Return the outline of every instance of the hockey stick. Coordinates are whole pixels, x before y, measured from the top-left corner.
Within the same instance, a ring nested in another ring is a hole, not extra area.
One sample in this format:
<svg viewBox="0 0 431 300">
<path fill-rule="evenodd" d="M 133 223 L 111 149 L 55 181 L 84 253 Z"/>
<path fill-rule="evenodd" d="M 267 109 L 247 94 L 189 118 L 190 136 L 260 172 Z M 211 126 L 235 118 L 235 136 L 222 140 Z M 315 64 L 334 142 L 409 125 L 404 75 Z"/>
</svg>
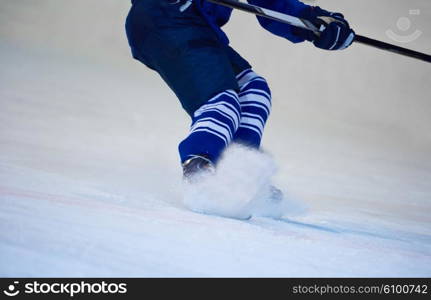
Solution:
<svg viewBox="0 0 431 300">
<path fill-rule="evenodd" d="M 281 13 L 268 9 L 235 0 L 207 0 L 207 1 L 247 12 L 284 23 L 311 31 L 318 35 L 321 33 L 314 24 L 307 20 Z M 374 47 L 383 50 L 431 63 L 431 55 L 419 52 L 387 43 L 356 34 L 355 42 Z"/>
</svg>

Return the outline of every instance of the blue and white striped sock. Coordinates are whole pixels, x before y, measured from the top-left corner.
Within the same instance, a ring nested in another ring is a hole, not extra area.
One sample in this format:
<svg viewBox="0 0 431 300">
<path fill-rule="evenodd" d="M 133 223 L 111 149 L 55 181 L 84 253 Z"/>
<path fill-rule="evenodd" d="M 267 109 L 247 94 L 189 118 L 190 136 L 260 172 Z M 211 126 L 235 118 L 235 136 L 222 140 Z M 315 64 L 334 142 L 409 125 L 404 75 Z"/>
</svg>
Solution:
<svg viewBox="0 0 431 300">
<path fill-rule="evenodd" d="M 239 98 L 242 114 L 239 128 L 234 137 L 234 141 L 255 148 L 259 148 L 261 141 L 265 125 L 271 111 L 271 92 L 265 79 L 257 74 L 253 70 L 249 69 L 237 75 L 237 78 L 240 88 Z"/>
<path fill-rule="evenodd" d="M 214 164 L 218 159 L 222 152 L 230 143 L 239 127 L 241 115 L 241 109 L 237 93 L 233 90 L 228 90 L 219 94 L 208 101 L 195 112 L 192 119 L 192 123 L 188 137 L 180 143 L 179 150 L 181 161 L 185 161 L 194 155 L 206 155 Z"/>
</svg>

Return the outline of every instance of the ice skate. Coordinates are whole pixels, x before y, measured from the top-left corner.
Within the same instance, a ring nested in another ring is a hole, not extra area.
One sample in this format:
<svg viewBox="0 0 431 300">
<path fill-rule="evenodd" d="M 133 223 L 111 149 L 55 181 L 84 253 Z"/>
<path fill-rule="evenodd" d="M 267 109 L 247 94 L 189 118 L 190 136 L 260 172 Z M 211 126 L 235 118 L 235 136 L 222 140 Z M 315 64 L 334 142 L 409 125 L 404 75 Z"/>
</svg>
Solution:
<svg viewBox="0 0 431 300">
<path fill-rule="evenodd" d="M 206 175 L 215 174 L 215 167 L 213 163 L 209 159 L 204 156 L 200 155 L 194 155 L 189 159 L 185 161 L 182 165 L 183 169 L 183 178 L 186 182 L 191 183 Z"/>
</svg>

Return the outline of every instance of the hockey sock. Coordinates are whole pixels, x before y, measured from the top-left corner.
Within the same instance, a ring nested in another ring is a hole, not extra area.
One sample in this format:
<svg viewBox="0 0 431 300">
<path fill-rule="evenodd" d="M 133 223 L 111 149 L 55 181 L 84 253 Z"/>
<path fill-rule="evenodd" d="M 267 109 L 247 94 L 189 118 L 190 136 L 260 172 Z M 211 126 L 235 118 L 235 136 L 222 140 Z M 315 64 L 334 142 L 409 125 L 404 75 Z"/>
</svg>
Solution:
<svg viewBox="0 0 431 300">
<path fill-rule="evenodd" d="M 265 79 L 257 74 L 253 70 L 248 69 L 236 76 L 240 87 L 239 98 L 242 114 L 239 128 L 234 137 L 234 141 L 255 148 L 259 148 L 261 141 L 265 125 L 271 110 L 271 92 Z"/>
<path fill-rule="evenodd" d="M 228 90 L 219 94 L 208 101 L 197 110 L 195 112 L 192 119 L 192 123 L 188 137 L 179 144 L 179 151 L 182 163 L 194 155 L 200 155 L 205 156 L 210 159 L 213 163 L 216 163 L 222 152 L 229 144 L 232 140 L 239 126 L 241 115 L 241 110 L 237 93 L 233 90 Z"/>
</svg>

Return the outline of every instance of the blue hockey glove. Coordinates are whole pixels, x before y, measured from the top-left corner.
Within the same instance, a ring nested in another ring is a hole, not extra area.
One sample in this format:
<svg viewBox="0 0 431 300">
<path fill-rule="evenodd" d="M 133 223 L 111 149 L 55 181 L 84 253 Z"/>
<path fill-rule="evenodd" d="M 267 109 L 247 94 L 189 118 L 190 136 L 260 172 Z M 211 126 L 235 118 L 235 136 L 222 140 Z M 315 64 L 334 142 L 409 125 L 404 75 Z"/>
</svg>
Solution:
<svg viewBox="0 0 431 300">
<path fill-rule="evenodd" d="M 311 31 L 301 30 L 297 32 L 307 40 L 311 41 L 316 47 L 327 50 L 341 50 L 350 46 L 353 42 L 355 38 L 355 32 L 350 28 L 349 24 L 341 13 L 334 13 L 324 10 L 317 6 L 315 7 L 309 7 L 303 11 L 300 17 L 310 21 L 321 31 L 320 37 Z"/>
</svg>

